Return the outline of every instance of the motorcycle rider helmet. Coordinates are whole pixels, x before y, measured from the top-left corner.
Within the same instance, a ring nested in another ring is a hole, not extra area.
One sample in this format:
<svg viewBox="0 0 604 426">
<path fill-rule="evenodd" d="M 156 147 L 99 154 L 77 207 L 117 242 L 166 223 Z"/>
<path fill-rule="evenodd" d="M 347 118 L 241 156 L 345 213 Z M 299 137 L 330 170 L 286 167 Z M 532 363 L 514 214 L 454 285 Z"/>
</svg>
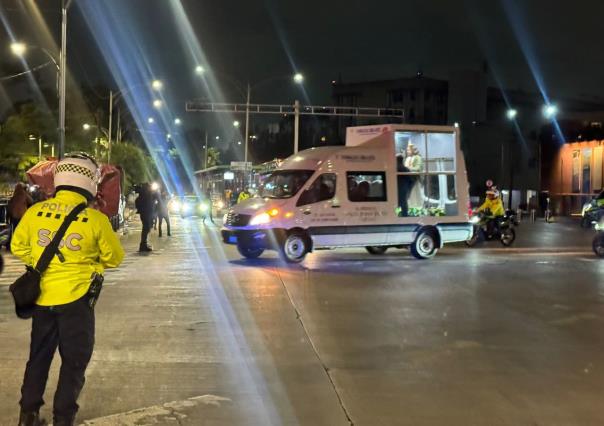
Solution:
<svg viewBox="0 0 604 426">
<path fill-rule="evenodd" d="M 97 188 L 100 178 L 100 170 L 97 163 L 93 157 L 83 152 L 67 154 L 56 166 L 54 177 L 54 185 L 56 190 L 65 189 L 73 191 L 85 196 L 88 200 L 92 200 L 97 194 Z"/>
</svg>

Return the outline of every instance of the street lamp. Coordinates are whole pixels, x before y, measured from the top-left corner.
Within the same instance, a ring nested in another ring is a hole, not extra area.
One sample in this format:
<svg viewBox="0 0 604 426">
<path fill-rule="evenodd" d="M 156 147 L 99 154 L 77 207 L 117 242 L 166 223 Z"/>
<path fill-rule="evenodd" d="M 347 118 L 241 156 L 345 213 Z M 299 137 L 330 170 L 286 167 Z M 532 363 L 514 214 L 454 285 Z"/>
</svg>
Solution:
<svg viewBox="0 0 604 426">
<path fill-rule="evenodd" d="M 179 118 L 175 118 L 174 120 L 174 124 L 176 125 L 180 125 L 182 124 L 182 120 Z"/>
<path fill-rule="evenodd" d="M 19 42 L 15 42 L 11 43 L 10 48 L 13 54 L 17 56 L 22 57 L 25 53 L 27 49 L 27 47 L 25 43 Z"/>
<path fill-rule="evenodd" d="M 517 114 L 517 110 L 512 108 L 509 108 L 506 113 L 507 117 L 509 120 L 513 120 L 516 118 Z"/>
<path fill-rule="evenodd" d="M 157 80 L 157 79 L 152 81 L 152 88 L 157 91 L 161 91 L 163 87 L 163 83 L 161 80 Z"/>
<path fill-rule="evenodd" d="M 236 120 L 233 122 L 233 126 L 236 128 L 239 128 L 240 124 L 240 122 Z"/>
<path fill-rule="evenodd" d="M 84 123 L 82 127 L 84 128 L 82 129 L 86 131 L 90 130 L 91 126 L 90 124 L 86 123 Z"/>
<path fill-rule="evenodd" d="M 199 75 L 203 75 L 205 72 L 205 70 L 203 66 L 199 65 L 197 65 L 195 69 L 195 73 Z"/>
<path fill-rule="evenodd" d="M 550 119 L 554 118 L 557 114 L 558 113 L 558 109 L 556 105 L 552 104 L 549 104 L 544 106 L 543 110 L 543 114 L 545 118 Z"/>
<path fill-rule="evenodd" d="M 148 121 L 149 124 L 153 124 L 155 122 L 154 118 L 150 117 L 149 117 L 147 121 Z"/>
<path fill-rule="evenodd" d="M 163 104 L 161 100 L 157 99 L 153 101 L 153 105 L 156 109 L 160 109 L 161 108 Z"/>
<path fill-rule="evenodd" d="M 298 72 L 293 77 L 294 82 L 298 84 L 299 84 L 303 83 L 304 79 L 304 75 Z"/>
</svg>

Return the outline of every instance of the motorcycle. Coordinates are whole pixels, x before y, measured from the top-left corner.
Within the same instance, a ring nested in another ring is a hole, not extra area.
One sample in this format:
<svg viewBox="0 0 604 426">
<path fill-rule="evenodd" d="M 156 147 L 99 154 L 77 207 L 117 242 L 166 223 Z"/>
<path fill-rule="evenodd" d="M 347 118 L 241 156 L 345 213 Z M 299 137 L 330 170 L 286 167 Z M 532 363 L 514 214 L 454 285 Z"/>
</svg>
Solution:
<svg viewBox="0 0 604 426">
<path fill-rule="evenodd" d="M 604 222 L 596 222 L 594 225 L 594 229 L 596 230 L 596 234 L 592 241 L 592 248 L 597 257 L 604 258 Z"/>
<path fill-rule="evenodd" d="M 516 236 L 514 227 L 519 225 L 515 214 L 512 210 L 507 210 L 504 216 L 499 218 L 493 218 L 488 210 L 483 212 L 475 212 L 470 219 L 474 227 L 474 231 L 472 237 L 465 242 L 467 246 L 472 247 L 482 241 L 490 241 L 498 239 L 502 245 L 508 247 L 514 243 Z"/>
<path fill-rule="evenodd" d="M 604 207 L 598 205 L 597 199 L 594 199 L 590 202 L 585 204 L 582 209 L 582 217 L 580 223 L 581 227 L 586 228 L 591 227 L 593 222 L 599 222 L 604 216 Z"/>
</svg>

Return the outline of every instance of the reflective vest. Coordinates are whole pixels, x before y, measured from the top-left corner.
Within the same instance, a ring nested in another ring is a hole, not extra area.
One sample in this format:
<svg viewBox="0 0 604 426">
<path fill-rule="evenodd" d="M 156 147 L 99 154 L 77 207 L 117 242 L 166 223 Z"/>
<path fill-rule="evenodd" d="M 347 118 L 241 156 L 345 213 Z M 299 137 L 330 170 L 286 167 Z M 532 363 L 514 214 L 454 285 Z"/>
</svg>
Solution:
<svg viewBox="0 0 604 426">
<path fill-rule="evenodd" d="M 44 273 L 41 280 L 41 294 L 36 304 L 43 306 L 52 306 L 66 304 L 79 299 L 87 293 L 93 272 L 102 274 L 105 268 L 117 267 L 125 255 L 117 236 L 113 230 L 107 216 L 100 212 L 91 208 L 86 208 L 78 215 L 76 220 L 70 224 L 60 244 L 61 260 L 58 256 L 54 256 L 48 268 Z M 83 195 L 67 190 L 60 190 L 55 197 L 35 204 L 28 209 L 16 229 L 11 242 L 11 251 L 28 265 L 35 266 L 45 247 L 49 244 L 68 213 L 77 205 L 87 200 Z"/>
</svg>

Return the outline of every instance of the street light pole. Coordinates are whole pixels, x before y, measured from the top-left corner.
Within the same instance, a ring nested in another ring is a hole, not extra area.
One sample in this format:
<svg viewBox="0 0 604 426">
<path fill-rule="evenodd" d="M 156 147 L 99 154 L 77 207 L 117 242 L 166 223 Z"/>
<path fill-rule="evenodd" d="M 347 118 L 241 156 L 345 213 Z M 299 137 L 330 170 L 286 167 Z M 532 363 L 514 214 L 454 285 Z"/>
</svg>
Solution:
<svg viewBox="0 0 604 426">
<path fill-rule="evenodd" d="M 110 161 L 112 144 L 112 123 L 113 101 L 113 92 L 114 91 L 110 90 L 109 105 L 109 113 L 108 134 L 108 147 L 107 162 L 109 165 Z"/>
<path fill-rule="evenodd" d="M 249 83 L 248 81 L 247 88 L 246 108 L 245 127 L 245 148 L 244 161 L 246 166 L 245 166 L 247 169 L 248 155 L 249 130 L 249 112 L 250 104 L 251 88 Z"/>
<path fill-rule="evenodd" d="M 61 0 L 61 45 L 59 71 L 60 75 L 59 84 L 59 147 L 58 154 L 59 160 L 62 159 L 65 153 L 65 109 L 66 87 L 66 64 L 67 52 L 66 48 L 67 28 L 67 10 L 72 0 Z"/>
<path fill-rule="evenodd" d="M 41 161 L 42 159 L 42 139 L 39 135 L 38 142 L 39 147 L 38 145 L 39 156 L 38 160 Z"/>
<path fill-rule="evenodd" d="M 294 131 L 294 154 L 298 154 L 299 144 L 299 133 L 300 111 L 300 102 L 297 100 L 295 100 L 294 107 L 295 116 Z"/>
<path fill-rule="evenodd" d="M 206 129 L 205 134 L 205 153 L 204 168 L 207 169 L 208 165 L 208 148 L 209 150 L 208 141 L 208 134 Z"/>
</svg>

